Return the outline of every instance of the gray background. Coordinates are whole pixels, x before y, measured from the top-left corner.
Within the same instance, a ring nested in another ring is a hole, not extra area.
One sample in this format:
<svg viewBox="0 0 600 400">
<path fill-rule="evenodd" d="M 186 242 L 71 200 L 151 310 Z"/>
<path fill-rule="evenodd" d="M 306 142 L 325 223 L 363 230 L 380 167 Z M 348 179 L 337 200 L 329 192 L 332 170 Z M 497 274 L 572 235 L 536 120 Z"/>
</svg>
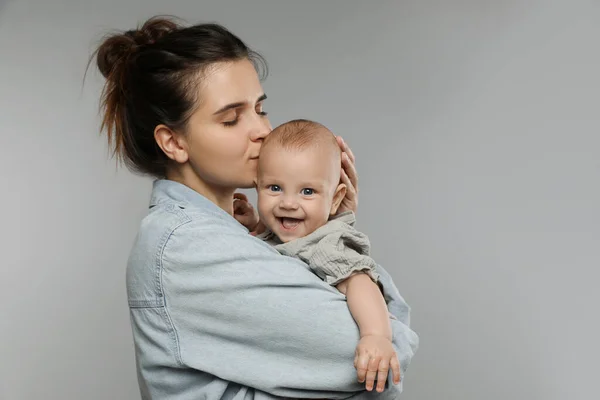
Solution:
<svg viewBox="0 0 600 400">
<path fill-rule="evenodd" d="M 267 57 L 272 72 L 264 87 L 269 95 L 267 108 L 275 125 L 296 116 L 319 120 L 347 139 L 356 153 L 361 180 L 360 228 L 371 236 L 375 258 L 390 269 L 401 291 L 413 308 L 413 326 L 421 336 L 421 347 L 406 378 L 404 399 L 542 399 L 547 400 L 600 398 L 597 387 L 600 292 L 597 288 L 600 262 L 600 98 L 600 7 L 597 1 L 251 1 L 237 2 L 100 0 L 46 1 L 10 1 L 0 4 L 0 150 L 3 276 L 0 281 L 0 399 L 136 399 L 138 394 L 124 285 L 125 259 L 148 200 L 150 181 L 116 168 L 99 133 L 98 101 L 101 79 L 93 67 L 83 85 L 86 60 L 105 31 L 129 28 L 156 13 L 176 14 L 193 21 L 220 21 Z"/>
</svg>

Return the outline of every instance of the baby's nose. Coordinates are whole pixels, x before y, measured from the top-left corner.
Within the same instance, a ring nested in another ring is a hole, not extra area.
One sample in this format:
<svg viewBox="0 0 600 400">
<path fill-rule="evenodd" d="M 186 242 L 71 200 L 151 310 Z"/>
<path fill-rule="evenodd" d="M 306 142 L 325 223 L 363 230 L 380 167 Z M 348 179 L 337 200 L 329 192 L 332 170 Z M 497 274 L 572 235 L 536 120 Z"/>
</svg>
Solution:
<svg viewBox="0 0 600 400">
<path fill-rule="evenodd" d="M 284 209 L 294 210 L 298 208 L 298 202 L 293 199 L 289 198 L 285 198 L 281 200 L 280 206 L 283 210 Z"/>
</svg>

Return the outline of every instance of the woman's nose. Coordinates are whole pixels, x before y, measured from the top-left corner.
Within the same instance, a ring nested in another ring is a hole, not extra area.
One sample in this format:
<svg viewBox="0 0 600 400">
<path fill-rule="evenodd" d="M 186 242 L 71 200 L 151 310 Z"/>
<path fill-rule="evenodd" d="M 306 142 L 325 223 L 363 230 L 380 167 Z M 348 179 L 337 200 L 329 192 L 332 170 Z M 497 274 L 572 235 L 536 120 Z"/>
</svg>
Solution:
<svg viewBox="0 0 600 400">
<path fill-rule="evenodd" d="M 263 139 L 268 136 L 272 129 L 269 119 L 264 116 L 257 115 L 257 118 L 250 135 L 251 141 L 257 141 Z"/>
</svg>

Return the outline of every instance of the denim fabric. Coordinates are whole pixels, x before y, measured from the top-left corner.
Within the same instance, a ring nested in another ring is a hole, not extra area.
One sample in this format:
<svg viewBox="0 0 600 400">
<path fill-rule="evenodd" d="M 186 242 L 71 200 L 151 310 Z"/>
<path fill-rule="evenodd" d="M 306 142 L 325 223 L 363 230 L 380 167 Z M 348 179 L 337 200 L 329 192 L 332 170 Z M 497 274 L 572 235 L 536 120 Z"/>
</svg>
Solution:
<svg viewBox="0 0 600 400">
<path fill-rule="evenodd" d="M 396 399 L 403 386 L 388 383 L 385 393 L 365 392 L 364 385 L 357 382 L 353 361 L 355 348 L 359 338 L 358 329 L 349 311 L 343 295 L 315 275 L 301 261 L 281 255 L 265 242 L 253 236 L 229 214 L 190 188 L 172 181 L 159 180 L 154 183 L 149 212 L 142 222 L 131 252 L 127 268 L 127 289 L 140 389 L 143 399 L 209 399 L 234 399 L 317 398 Z M 410 310 L 398 292 L 387 271 L 377 266 L 392 319 L 393 341 L 404 373 L 418 346 L 418 337 L 409 327 Z"/>
</svg>

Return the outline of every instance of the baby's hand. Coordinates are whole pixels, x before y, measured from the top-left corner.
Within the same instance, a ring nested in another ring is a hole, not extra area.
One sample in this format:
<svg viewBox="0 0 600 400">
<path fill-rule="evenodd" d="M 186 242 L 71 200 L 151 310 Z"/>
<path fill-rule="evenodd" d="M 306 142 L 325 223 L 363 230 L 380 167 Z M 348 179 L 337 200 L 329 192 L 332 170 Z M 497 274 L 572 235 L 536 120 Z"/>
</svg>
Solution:
<svg viewBox="0 0 600 400">
<path fill-rule="evenodd" d="M 250 203 L 246 195 L 242 193 L 234 193 L 234 197 L 233 210 L 235 219 L 249 230 L 251 234 L 255 235 L 263 232 L 265 229 L 264 225 L 260 223 L 258 214 L 254 208 Z"/>
<path fill-rule="evenodd" d="M 362 383 L 366 381 L 366 389 L 370 392 L 373 388 L 375 379 L 377 379 L 377 392 L 383 392 L 388 375 L 388 372 L 391 367 L 393 373 L 394 383 L 397 384 L 400 382 L 400 367 L 396 353 L 390 340 L 383 336 L 369 335 L 361 338 L 355 352 L 354 366 L 357 369 L 358 381 Z"/>
<path fill-rule="evenodd" d="M 252 232 L 259 222 L 259 218 L 258 214 L 254 208 L 250 203 L 246 195 L 242 193 L 234 193 L 234 199 L 233 206 L 234 218 L 249 230 Z"/>
</svg>

